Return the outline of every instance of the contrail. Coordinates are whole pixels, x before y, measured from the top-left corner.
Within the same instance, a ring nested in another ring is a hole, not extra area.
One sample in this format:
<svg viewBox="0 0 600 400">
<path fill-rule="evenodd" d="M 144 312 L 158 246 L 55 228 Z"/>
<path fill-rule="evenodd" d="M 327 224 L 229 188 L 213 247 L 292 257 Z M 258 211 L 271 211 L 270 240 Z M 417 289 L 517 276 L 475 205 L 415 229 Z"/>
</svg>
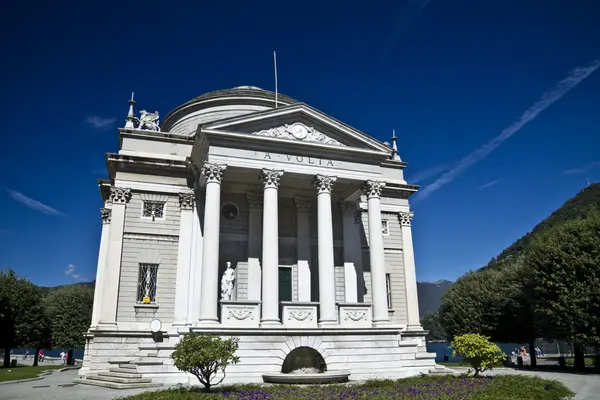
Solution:
<svg viewBox="0 0 600 400">
<path fill-rule="evenodd" d="M 496 137 L 478 149 L 472 152 L 464 158 L 453 168 L 444 174 L 430 185 L 424 188 L 417 196 L 421 199 L 425 198 L 445 185 L 472 166 L 487 156 L 492 152 L 506 140 L 519 131 L 522 127 L 535 118 L 543 111 L 562 97 L 600 67 L 600 59 L 584 67 L 578 67 L 573 70 L 552 89 L 542 94 L 539 100 L 527 109 L 518 120 L 504 130 Z"/>
</svg>

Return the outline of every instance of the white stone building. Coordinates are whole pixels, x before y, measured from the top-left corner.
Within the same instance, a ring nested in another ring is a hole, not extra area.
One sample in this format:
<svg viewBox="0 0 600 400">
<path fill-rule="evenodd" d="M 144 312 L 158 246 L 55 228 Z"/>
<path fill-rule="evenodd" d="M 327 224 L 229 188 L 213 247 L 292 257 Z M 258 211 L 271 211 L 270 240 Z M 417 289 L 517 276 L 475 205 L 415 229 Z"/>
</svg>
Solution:
<svg viewBox="0 0 600 400">
<path fill-rule="evenodd" d="M 207 332 L 238 337 L 240 364 L 228 366 L 226 383 L 261 382 L 263 373 L 281 372 L 285 358 L 296 348 L 309 347 L 320 353 L 328 370 L 350 370 L 352 379 L 407 376 L 429 371 L 435 366 L 434 355 L 426 352 L 423 332 L 419 319 L 409 197 L 419 189 L 403 180 L 405 164 L 398 155 L 394 136 L 391 147 L 291 97 L 252 87 L 238 87 L 204 94 L 174 109 L 158 127 L 158 114 L 142 112 L 141 122 L 133 116 L 133 99 L 125 128 L 119 129 L 120 151 L 106 156 L 109 178 L 99 182 L 104 204 L 93 316 L 80 375 L 84 383 L 116 382 L 115 386 L 138 383 L 195 383 L 196 379 L 176 370 L 169 356 L 183 334 Z M 221 278 L 227 262 L 231 262 L 235 279 L 231 299 L 221 300 Z"/>
</svg>

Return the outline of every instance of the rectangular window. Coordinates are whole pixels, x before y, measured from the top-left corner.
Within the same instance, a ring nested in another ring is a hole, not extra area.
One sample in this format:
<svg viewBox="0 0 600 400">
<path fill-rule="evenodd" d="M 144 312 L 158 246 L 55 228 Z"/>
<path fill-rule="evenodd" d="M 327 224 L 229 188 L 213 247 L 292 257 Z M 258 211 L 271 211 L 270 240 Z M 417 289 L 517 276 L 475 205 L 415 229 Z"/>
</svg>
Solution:
<svg viewBox="0 0 600 400">
<path fill-rule="evenodd" d="M 382 220 L 382 233 L 383 235 L 387 235 L 389 234 L 388 221 L 386 220 Z"/>
<path fill-rule="evenodd" d="M 156 302 L 157 274 L 158 264 L 139 264 L 138 291 L 137 302 L 147 304 Z"/>
<path fill-rule="evenodd" d="M 388 309 L 392 309 L 392 300 L 391 281 L 391 275 L 390 273 L 386 273 L 386 285 L 387 297 L 387 301 Z"/>
<path fill-rule="evenodd" d="M 153 222 L 156 219 L 163 219 L 164 217 L 165 202 L 155 201 L 144 201 L 143 203 L 142 216 L 145 218 L 151 218 Z"/>
</svg>

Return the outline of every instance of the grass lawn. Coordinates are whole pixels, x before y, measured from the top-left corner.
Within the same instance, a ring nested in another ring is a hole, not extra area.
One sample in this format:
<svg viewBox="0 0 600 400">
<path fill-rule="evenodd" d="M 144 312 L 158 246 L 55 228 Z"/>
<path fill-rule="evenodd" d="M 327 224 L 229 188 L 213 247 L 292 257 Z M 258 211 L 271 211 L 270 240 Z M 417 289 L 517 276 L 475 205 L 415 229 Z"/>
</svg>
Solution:
<svg viewBox="0 0 600 400">
<path fill-rule="evenodd" d="M 593 367 L 594 365 L 594 357 L 585 357 L 585 366 L 588 367 Z M 574 358 L 566 358 L 565 361 L 566 365 L 573 366 L 574 364 Z"/>
<path fill-rule="evenodd" d="M 282 399 L 289 400 L 354 399 L 359 400 L 378 399 L 435 400 L 559 400 L 571 398 L 573 394 L 561 383 L 528 376 L 504 376 L 472 378 L 449 376 L 426 376 L 397 380 L 379 380 L 369 381 L 363 384 L 348 384 L 309 386 L 295 386 L 287 385 L 269 386 L 247 385 L 219 388 L 212 393 L 204 393 L 194 390 L 181 388 L 155 392 L 150 392 L 125 398 L 124 400 L 205 400 L 220 399 L 243 400 L 260 400 Z"/>
<path fill-rule="evenodd" d="M 37 377 L 42 372 L 46 370 L 59 369 L 64 367 L 64 365 L 40 366 L 35 367 L 29 366 L 18 365 L 17 367 L 11 368 L 0 368 L 0 382 L 7 381 L 23 379 L 33 378 Z"/>
</svg>

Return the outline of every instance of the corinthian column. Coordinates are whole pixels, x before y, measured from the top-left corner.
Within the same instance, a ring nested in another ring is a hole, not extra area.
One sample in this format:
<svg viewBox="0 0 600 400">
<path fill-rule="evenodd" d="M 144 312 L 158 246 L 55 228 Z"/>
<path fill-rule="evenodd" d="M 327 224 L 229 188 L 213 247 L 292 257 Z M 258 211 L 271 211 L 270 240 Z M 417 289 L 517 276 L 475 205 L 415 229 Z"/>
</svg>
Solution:
<svg viewBox="0 0 600 400">
<path fill-rule="evenodd" d="M 112 203 L 109 234 L 107 247 L 106 262 L 102 286 L 101 302 L 98 325 L 116 325 L 117 310 L 121 265 L 124 226 L 126 205 L 130 200 L 132 196 L 130 188 L 110 187 L 110 199 Z"/>
<path fill-rule="evenodd" d="M 201 299 L 200 308 L 200 313 L 199 322 L 208 324 L 218 323 L 217 311 L 219 286 L 218 277 L 218 271 L 220 228 L 220 205 L 221 185 L 222 177 L 227 165 L 205 163 L 203 166 L 203 174 L 206 182 L 205 195 L 204 226 L 204 233 L 202 257 Z"/>
<path fill-rule="evenodd" d="M 179 199 L 181 212 L 180 215 L 180 223 L 178 247 L 178 257 L 177 262 L 176 285 L 177 289 L 175 295 L 175 324 L 180 325 L 184 325 L 189 321 L 188 314 L 188 302 L 193 295 L 189 290 L 189 286 L 192 264 L 191 260 L 192 252 L 192 235 L 194 220 L 194 209 L 195 197 L 194 193 L 179 193 Z"/>
<path fill-rule="evenodd" d="M 278 218 L 278 189 L 283 171 L 262 169 L 261 180 L 264 187 L 263 208 L 263 232 L 262 255 L 262 307 L 261 324 L 276 324 L 280 323 L 279 316 L 279 285 Z"/>
<path fill-rule="evenodd" d="M 402 249 L 407 307 L 407 326 L 408 330 L 422 330 L 420 323 L 419 317 L 418 300 L 417 285 L 414 254 L 412 237 L 411 222 L 414 214 L 407 212 L 401 212 L 399 216 L 401 227 L 402 240 L 403 244 Z"/>
<path fill-rule="evenodd" d="M 337 178 L 332 176 L 317 175 L 314 181 L 314 185 L 318 191 L 317 197 L 318 217 L 318 252 L 319 290 L 320 324 L 335 324 L 337 321 L 337 317 L 335 301 L 335 280 L 334 259 L 333 236 L 331 201 L 331 192 L 334 184 Z"/>
<path fill-rule="evenodd" d="M 100 309 L 102 302 L 102 297 L 104 278 L 105 274 L 108 239 L 110 227 L 111 215 L 111 209 L 107 208 L 101 208 L 102 227 L 100 245 L 97 268 L 94 296 L 93 310 L 92 315 L 91 326 L 94 327 L 97 325 L 100 313 Z"/>
<path fill-rule="evenodd" d="M 389 323 L 386 286 L 386 277 L 381 217 L 380 196 L 382 191 L 385 186 L 385 182 L 370 180 L 366 182 L 365 191 L 367 196 L 368 208 L 368 221 L 369 247 L 371 270 L 371 274 L 373 310 L 373 324 Z"/>
</svg>

